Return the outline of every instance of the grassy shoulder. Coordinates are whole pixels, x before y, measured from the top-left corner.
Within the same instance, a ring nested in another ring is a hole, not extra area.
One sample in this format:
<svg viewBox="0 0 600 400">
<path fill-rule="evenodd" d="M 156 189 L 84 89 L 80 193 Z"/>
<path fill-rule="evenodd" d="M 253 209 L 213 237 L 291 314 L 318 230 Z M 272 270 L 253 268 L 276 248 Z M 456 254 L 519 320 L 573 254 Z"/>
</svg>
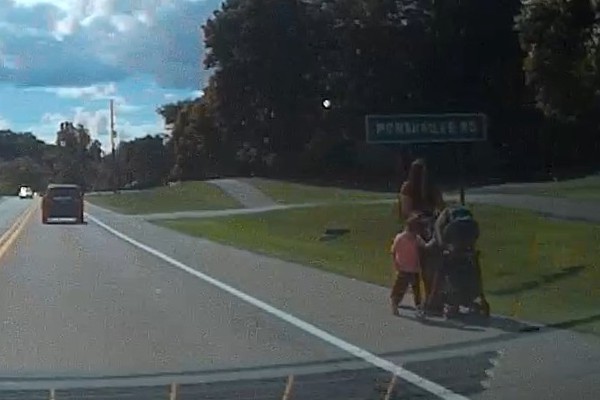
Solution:
<svg viewBox="0 0 600 400">
<path fill-rule="evenodd" d="M 126 214 L 141 214 L 195 210 L 205 210 L 237 208 L 241 206 L 233 199 L 216 186 L 208 183 L 199 181 L 195 182 L 183 182 L 178 185 L 170 187 L 162 187 L 136 192 L 123 192 L 115 194 L 99 194 L 86 196 L 86 200 L 99 206 L 118 212 Z"/>
<path fill-rule="evenodd" d="M 326 186 L 320 186 L 288 182 L 284 181 L 261 178 L 250 178 L 244 180 L 254 186 L 278 203 L 288 204 L 297 203 L 326 202 L 332 202 L 337 203 L 347 201 L 391 199 L 395 198 L 394 193 L 378 192 L 369 191 L 354 189 L 349 189 Z"/>
<path fill-rule="evenodd" d="M 494 312 L 551 323 L 556 323 L 597 316 L 587 323 L 572 323 L 577 329 L 600 334 L 600 285 L 600 270 L 595 266 L 600 257 L 600 226 L 581 223 L 552 221 L 528 212 L 490 206 L 476 205 L 473 209 L 481 225 L 482 233 L 480 244 L 485 285 Z M 209 219 L 174 220 L 159 222 L 165 226 L 192 235 L 205 237 L 224 243 L 383 285 L 389 285 L 392 277 L 391 263 L 388 251 L 391 239 L 398 228 L 392 205 L 342 205 L 278 211 L 260 214 Z M 330 241 L 319 241 L 326 228 L 348 228 L 350 233 Z"/>
</svg>

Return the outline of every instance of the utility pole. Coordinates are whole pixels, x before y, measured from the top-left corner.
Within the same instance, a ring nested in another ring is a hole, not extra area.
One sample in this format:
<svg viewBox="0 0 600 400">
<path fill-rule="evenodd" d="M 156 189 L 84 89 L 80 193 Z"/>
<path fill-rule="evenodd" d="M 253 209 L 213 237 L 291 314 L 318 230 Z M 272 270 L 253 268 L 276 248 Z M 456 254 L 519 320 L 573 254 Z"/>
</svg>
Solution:
<svg viewBox="0 0 600 400">
<path fill-rule="evenodd" d="M 118 176 L 118 169 L 116 157 L 115 141 L 116 137 L 116 133 L 114 127 L 114 100 L 110 98 L 110 133 L 111 149 L 113 173 L 112 175 L 113 191 L 117 194 L 119 181 Z"/>
</svg>

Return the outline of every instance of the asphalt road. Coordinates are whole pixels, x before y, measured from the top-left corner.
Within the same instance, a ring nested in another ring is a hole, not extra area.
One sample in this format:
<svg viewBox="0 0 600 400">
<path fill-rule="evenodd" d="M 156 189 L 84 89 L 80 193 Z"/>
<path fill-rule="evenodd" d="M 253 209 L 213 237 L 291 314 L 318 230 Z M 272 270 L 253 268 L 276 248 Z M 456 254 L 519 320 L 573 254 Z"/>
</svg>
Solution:
<svg viewBox="0 0 600 400">
<path fill-rule="evenodd" d="M 292 399 L 383 398 L 392 377 L 380 361 L 405 369 L 389 398 L 470 398 L 475 399 L 564 398 L 595 399 L 600 385 L 600 340 L 570 332 L 544 328 L 537 332 L 521 332 L 527 325 L 495 317 L 490 326 L 452 326 L 436 320 L 422 325 L 407 310 L 401 318 L 390 317 L 386 301 L 387 291 L 383 288 L 171 232 L 134 217 L 121 216 L 90 205 L 87 225 L 41 225 L 37 201 L 8 198 L 0 203 L 0 226 L 5 230 L 29 205 L 37 209 L 0 261 L 0 389 L 21 388 L 70 388 L 55 398 L 86 398 L 81 393 L 73 395 L 73 386 L 128 386 L 139 395 L 125 398 L 153 398 L 141 386 L 181 382 L 180 398 L 195 398 L 209 395 L 213 398 L 282 398 L 289 374 L 295 374 Z M 437 397 L 430 392 L 438 386 L 450 390 Z M 408 371 L 426 380 L 414 384 Z M 151 392 L 160 398 L 166 389 L 162 388 Z M 107 398 L 120 398 L 115 391 Z M 211 386 L 197 383 L 215 381 Z"/>
<path fill-rule="evenodd" d="M 22 200 L 15 197 L 0 197 L 0 236 L 9 229 L 17 217 L 31 205 L 31 200 Z"/>
<path fill-rule="evenodd" d="M 4 257 L 0 274 L 0 313 L 3 333 L 0 337 L 0 348 L 3 360 L 0 375 L 6 376 L 24 374 L 61 376 L 138 374 L 164 372 L 195 371 L 296 362 L 304 362 L 340 357 L 342 353 L 301 332 L 296 332 L 281 321 L 262 315 L 250 306 L 185 273 L 109 234 L 96 224 L 78 225 L 42 225 L 36 213 L 12 250 Z M 259 325 L 264 332 L 261 336 L 250 335 L 250 328 Z M 15 201 L 7 201 L 3 207 L 16 207 Z"/>
</svg>

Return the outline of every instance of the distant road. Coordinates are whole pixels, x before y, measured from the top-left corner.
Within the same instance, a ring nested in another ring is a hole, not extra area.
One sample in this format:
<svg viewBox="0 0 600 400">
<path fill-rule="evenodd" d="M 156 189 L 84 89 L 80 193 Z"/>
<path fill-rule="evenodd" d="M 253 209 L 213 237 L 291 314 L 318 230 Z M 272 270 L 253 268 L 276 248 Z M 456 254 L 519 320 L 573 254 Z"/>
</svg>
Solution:
<svg viewBox="0 0 600 400">
<path fill-rule="evenodd" d="M 580 200 L 547 196 L 539 196 L 523 194 L 485 193 L 466 192 L 466 202 L 479 203 L 517 208 L 533 211 L 548 217 L 570 220 L 596 223 L 600 223 L 600 202 L 589 200 Z M 458 200 L 458 195 L 447 196 L 447 199 Z"/>
</svg>

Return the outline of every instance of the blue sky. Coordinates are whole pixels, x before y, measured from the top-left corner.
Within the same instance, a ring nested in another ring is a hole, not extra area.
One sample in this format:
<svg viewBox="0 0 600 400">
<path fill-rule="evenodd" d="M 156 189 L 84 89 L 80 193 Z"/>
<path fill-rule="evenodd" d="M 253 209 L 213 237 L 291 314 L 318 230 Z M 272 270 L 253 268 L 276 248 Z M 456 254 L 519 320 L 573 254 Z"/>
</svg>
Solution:
<svg viewBox="0 0 600 400">
<path fill-rule="evenodd" d="M 108 145 L 109 99 L 115 99 L 116 127 L 120 140 L 128 140 L 132 138 L 164 131 L 163 123 L 155 111 L 157 107 L 168 102 L 196 97 L 206 81 L 208 73 L 202 69 L 200 62 L 203 56 L 202 39 L 200 27 L 220 4 L 221 0 L 0 0 L 0 129 L 11 129 L 15 131 L 30 131 L 43 140 L 53 142 L 60 121 L 67 120 L 84 124 L 104 146 Z"/>
</svg>

